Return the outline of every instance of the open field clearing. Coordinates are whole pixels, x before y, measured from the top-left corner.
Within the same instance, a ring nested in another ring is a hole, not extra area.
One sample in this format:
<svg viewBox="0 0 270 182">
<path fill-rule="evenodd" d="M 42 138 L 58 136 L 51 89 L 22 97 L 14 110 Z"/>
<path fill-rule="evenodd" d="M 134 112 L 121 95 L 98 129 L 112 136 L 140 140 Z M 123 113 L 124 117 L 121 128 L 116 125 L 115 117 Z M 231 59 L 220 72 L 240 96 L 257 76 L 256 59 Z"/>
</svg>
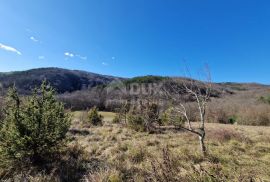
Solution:
<svg viewBox="0 0 270 182">
<path fill-rule="evenodd" d="M 270 127 L 262 127 L 229 125 L 210 123 L 206 123 L 206 143 L 209 154 L 205 158 L 201 155 L 197 138 L 189 132 L 168 130 L 157 134 L 150 134 L 142 132 L 136 132 L 120 124 L 111 124 L 111 119 L 112 113 L 101 113 L 106 121 L 102 127 L 90 127 L 82 123 L 78 119 L 83 112 L 76 112 L 76 117 L 74 117 L 71 131 L 77 131 L 72 134 L 72 143 L 78 143 L 83 147 L 88 156 L 104 161 L 109 167 L 104 174 L 93 174 L 97 179 L 101 179 L 103 175 L 109 177 L 121 180 L 128 180 L 143 181 L 147 179 L 167 178 L 161 173 L 169 169 L 169 165 L 175 166 L 170 173 L 167 171 L 168 178 L 174 175 L 179 179 L 199 181 L 247 181 L 250 179 L 257 181 L 270 181 Z M 157 169 L 153 168 L 156 164 Z"/>
<path fill-rule="evenodd" d="M 223 0 L 215 1 L 191 1 L 122 0 L 110 1 L 87 0 L 81 1 L 36 1 L 2 0 L 0 9 L 0 182 L 242 182 L 270 182 L 270 79 L 269 75 L 270 61 L 269 45 L 270 39 L 270 1 Z"/>
</svg>

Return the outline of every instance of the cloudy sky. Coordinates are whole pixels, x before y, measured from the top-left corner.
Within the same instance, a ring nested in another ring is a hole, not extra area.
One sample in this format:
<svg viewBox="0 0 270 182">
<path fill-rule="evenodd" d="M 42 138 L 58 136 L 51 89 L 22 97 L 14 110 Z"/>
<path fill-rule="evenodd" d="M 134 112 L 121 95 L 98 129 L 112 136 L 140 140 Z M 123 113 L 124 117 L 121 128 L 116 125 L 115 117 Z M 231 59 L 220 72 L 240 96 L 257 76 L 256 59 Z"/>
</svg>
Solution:
<svg viewBox="0 0 270 182">
<path fill-rule="evenodd" d="M 105 74 L 127 77 L 142 75 L 183 75 L 184 62 L 188 65 L 195 75 L 204 63 L 208 63 L 211 69 L 213 80 L 218 81 L 258 82 L 270 84 L 270 80 L 268 76 L 270 64 L 270 1 L 264 0 L 157 0 L 54 0 L 0 0 L 0 72 L 20 70 L 41 67 L 59 67 L 71 69 L 78 69 Z"/>
</svg>

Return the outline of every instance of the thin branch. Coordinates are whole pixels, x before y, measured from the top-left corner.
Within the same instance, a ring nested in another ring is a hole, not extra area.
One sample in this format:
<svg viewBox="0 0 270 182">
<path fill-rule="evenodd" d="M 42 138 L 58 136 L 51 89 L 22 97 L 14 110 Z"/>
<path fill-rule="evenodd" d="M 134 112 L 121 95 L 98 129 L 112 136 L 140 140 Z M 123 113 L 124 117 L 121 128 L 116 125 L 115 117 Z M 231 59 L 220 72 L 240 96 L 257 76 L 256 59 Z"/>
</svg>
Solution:
<svg viewBox="0 0 270 182">
<path fill-rule="evenodd" d="M 201 136 L 201 133 L 198 132 L 193 129 L 191 129 L 181 126 L 177 126 L 179 129 L 183 129 L 187 131 L 191 132 L 200 136 Z"/>
</svg>

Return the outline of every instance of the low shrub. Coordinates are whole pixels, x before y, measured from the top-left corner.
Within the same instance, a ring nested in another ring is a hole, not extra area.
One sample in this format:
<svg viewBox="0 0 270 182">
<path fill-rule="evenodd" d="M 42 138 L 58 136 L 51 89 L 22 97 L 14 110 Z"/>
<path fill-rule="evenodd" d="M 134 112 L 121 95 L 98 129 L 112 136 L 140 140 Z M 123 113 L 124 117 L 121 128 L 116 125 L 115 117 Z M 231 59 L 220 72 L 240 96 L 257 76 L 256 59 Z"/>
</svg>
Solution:
<svg viewBox="0 0 270 182">
<path fill-rule="evenodd" d="M 121 119 L 119 114 L 116 114 L 112 121 L 112 123 L 118 124 L 116 123 L 121 123 Z"/>
<path fill-rule="evenodd" d="M 129 127 L 134 130 L 136 131 L 140 131 L 141 132 L 146 131 L 146 129 L 145 125 L 144 120 L 141 116 L 133 114 L 129 114 L 128 117 L 128 127 Z"/>
<path fill-rule="evenodd" d="M 228 123 L 231 124 L 235 124 L 237 121 L 237 117 L 236 116 L 232 116 L 228 118 Z"/>
<path fill-rule="evenodd" d="M 88 122 L 93 125 L 96 126 L 102 126 L 103 124 L 103 116 L 98 113 L 98 111 L 97 107 L 93 107 L 88 113 Z"/>
<path fill-rule="evenodd" d="M 144 131 L 151 132 L 155 131 L 154 123 L 155 124 L 160 124 L 159 111 L 159 105 L 151 102 L 145 103 L 140 102 L 140 104 L 138 108 L 135 108 L 131 109 L 128 115 L 128 126 L 133 129 L 137 131 Z"/>
<path fill-rule="evenodd" d="M 181 114 L 177 113 L 177 111 L 172 108 L 168 108 L 168 109 L 164 111 L 161 115 L 161 120 L 160 118 L 162 125 L 169 125 L 182 126 L 185 122 L 185 120 Z"/>
<path fill-rule="evenodd" d="M 154 159 L 151 160 L 151 169 L 149 173 L 149 177 L 151 180 L 152 181 L 159 181 L 163 182 L 168 181 L 176 181 L 174 182 L 181 181 L 185 181 L 183 177 L 180 175 L 181 169 L 179 165 L 177 163 L 178 159 L 173 155 L 172 155 L 171 151 L 167 148 L 163 148 L 162 152 L 162 156 L 161 161 Z"/>
<path fill-rule="evenodd" d="M 165 111 L 165 113 L 164 111 L 161 115 L 161 125 L 169 125 L 170 122 L 169 113 Z"/>
<path fill-rule="evenodd" d="M 146 158 L 147 154 L 147 151 L 144 149 L 146 148 L 144 148 L 140 146 L 141 147 L 131 148 L 129 151 L 129 158 L 131 161 L 131 162 L 135 163 L 139 163 L 143 162 Z"/>
</svg>

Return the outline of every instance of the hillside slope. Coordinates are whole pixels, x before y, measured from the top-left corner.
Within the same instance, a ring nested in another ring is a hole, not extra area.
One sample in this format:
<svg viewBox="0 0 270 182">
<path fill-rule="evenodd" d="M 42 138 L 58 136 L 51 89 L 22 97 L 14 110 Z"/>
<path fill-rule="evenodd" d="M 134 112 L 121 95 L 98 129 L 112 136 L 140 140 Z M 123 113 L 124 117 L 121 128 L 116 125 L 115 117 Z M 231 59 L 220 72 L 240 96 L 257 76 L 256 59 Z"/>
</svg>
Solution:
<svg viewBox="0 0 270 182">
<path fill-rule="evenodd" d="M 58 68 L 41 68 L 25 71 L 4 73 L 0 73 L 0 109 L 3 101 L 3 96 L 7 93 L 7 89 L 15 83 L 20 94 L 30 94 L 32 89 L 40 85 L 45 78 L 58 92 L 57 97 L 60 101 L 65 102 L 65 107 L 74 110 L 83 110 L 96 105 L 101 110 L 114 111 L 118 108 L 122 107 L 123 103 L 129 102 L 134 105 L 140 100 L 147 101 L 151 99 L 159 103 L 161 110 L 165 109 L 171 104 L 171 100 L 162 93 L 163 89 L 169 90 L 171 85 L 177 86 L 181 95 L 182 102 L 187 102 L 192 103 L 195 99 L 190 97 L 185 93 L 184 82 L 191 81 L 185 78 L 177 78 L 154 76 L 145 76 L 128 79 L 120 78 L 92 73 L 83 71 L 62 69 Z M 211 101 L 208 106 L 208 121 L 212 122 L 227 123 L 236 122 L 240 124 L 253 125 L 270 125 L 270 86 L 253 83 L 235 83 L 227 82 L 225 83 L 213 83 Z M 197 88 L 204 89 L 200 81 L 194 81 Z M 138 93 L 137 90 L 150 91 L 152 92 Z M 197 111 L 195 106 L 191 111 L 192 114 Z"/>
<path fill-rule="evenodd" d="M 111 76 L 98 74 L 84 71 L 76 70 L 71 70 L 59 68 L 38 68 L 24 71 L 20 71 L 0 73 L 0 85 L 3 91 L 15 84 L 21 94 L 28 94 L 30 90 L 41 84 L 43 80 L 47 80 L 57 91 L 59 93 L 72 92 L 81 90 L 90 89 L 99 85 L 107 85 L 114 81 L 118 82 L 122 80 L 124 84 L 143 83 L 158 83 L 164 81 L 166 82 L 172 79 L 177 79 L 179 82 L 188 80 L 185 78 L 173 78 L 169 77 L 153 76 L 146 76 L 136 77 L 129 79 L 122 78 Z M 214 84 L 215 90 L 223 91 L 230 93 L 240 91 L 244 91 L 270 88 L 269 86 L 260 84 L 252 83 L 237 83 L 227 82 L 225 83 L 218 83 Z"/>
<path fill-rule="evenodd" d="M 75 70 L 71 70 L 56 68 L 40 68 L 36 69 L 33 69 L 25 71 L 12 72 L 4 73 L 0 73 L 0 81 L 3 91 L 5 92 L 7 88 L 8 88 L 15 84 L 21 94 L 28 94 L 32 89 L 41 84 L 43 80 L 47 80 L 56 90 L 59 93 L 72 92 L 85 89 L 94 87 L 98 85 L 107 84 L 116 79 L 116 77 L 103 75 L 82 71 Z"/>
</svg>

